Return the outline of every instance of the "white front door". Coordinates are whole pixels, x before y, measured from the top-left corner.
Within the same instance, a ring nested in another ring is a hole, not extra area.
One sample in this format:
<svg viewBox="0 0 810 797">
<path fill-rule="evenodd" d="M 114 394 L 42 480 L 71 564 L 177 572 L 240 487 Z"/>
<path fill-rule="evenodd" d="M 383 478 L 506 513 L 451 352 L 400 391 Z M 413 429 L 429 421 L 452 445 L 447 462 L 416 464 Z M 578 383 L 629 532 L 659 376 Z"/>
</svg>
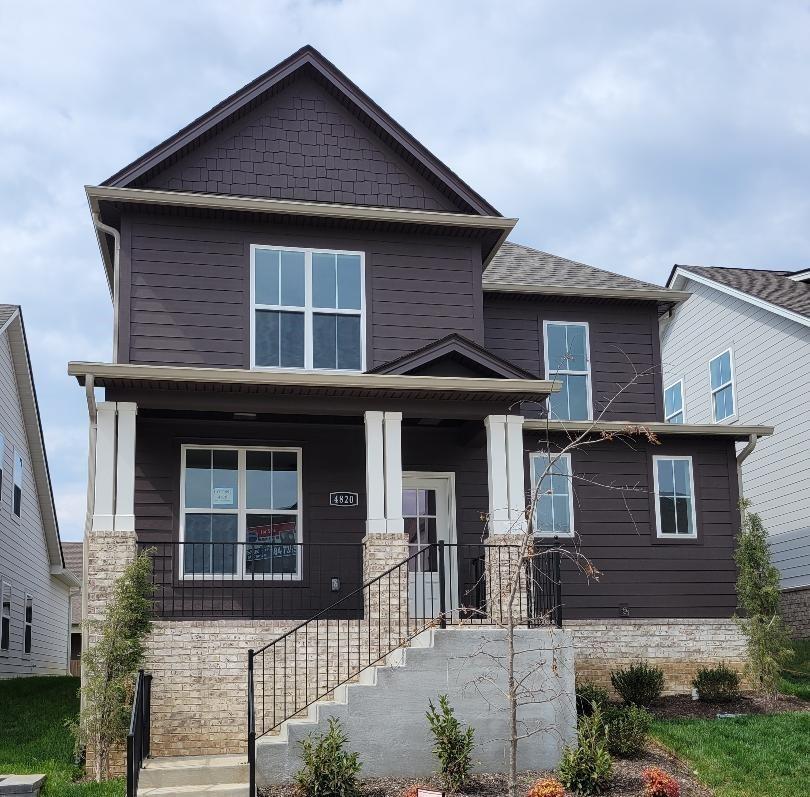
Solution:
<svg viewBox="0 0 810 797">
<path fill-rule="evenodd" d="M 437 542 L 453 543 L 453 510 L 452 477 L 448 475 L 430 474 L 407 474 L 403 475 L 403 513 L 405 532 L 408 536 L 410 555 L 419 553 L 409 561 L 409 609 L 411 617 L 428 618 L 438 618 L 441 613 L 440 579 Z M 445 607 L 448 615 L 454 607 L 451 598 L 456 568 L 449 565 L 456 560 L 455 549 L 445 549 Z"/>
</svg>

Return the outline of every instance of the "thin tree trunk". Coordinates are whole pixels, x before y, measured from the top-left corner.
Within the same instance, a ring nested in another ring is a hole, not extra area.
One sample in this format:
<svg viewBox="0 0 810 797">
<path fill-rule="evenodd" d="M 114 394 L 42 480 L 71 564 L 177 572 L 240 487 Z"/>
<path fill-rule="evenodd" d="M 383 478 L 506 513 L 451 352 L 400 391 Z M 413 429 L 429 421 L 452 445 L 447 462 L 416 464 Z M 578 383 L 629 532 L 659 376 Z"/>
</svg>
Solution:
<svg viewBox="0 0 810 797">
<path fill-rule="evenodd" d="M 509 772 L 509 791 L 510 797 L 517 797 L 517 754 L 518 746 L 517 723 L 517 698 L 515 686 L 514 661 L 514 620 L 510 603 L 508 622 L 508 652 L 507 659 L 508 693 L 510 716 L 510 749 Z"/>
</svg>

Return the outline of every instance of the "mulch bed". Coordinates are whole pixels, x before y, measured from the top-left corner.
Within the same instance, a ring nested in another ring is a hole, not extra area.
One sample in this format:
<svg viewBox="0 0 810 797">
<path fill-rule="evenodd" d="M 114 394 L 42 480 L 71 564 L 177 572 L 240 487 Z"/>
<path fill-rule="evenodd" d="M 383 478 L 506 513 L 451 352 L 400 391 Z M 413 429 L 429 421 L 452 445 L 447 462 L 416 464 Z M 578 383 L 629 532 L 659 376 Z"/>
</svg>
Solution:
<svg viewBox="0 0 810 797">
<path fill-rule="evenodd" d="M 806 701 L 794 696 L 780 695 L 773 701 L 767 701 L 763 697 L 753 694 L 745 694 L 738 699 L 724 703 L 707 703 L 692 699 L 690 695 L 680 695 L 663 697 L 650 706 L 649 710 L 657 719 L 715 719 L 718 713 L 731 714 L 771 714 L 800 711 L 810 711 L 810 701 Z"/>
<path fill-rule="evenodd" d="M 651 746 L 644 755 L 632 760 L 614 759 L 613 782 L 604 797 L 641 797 L 643 790 L 642 771 L 651 766 L 659 766 L 678 779 L 681 784 L 681 797 L 712 797 L 712 792 L 699 784 L 684 764 L 661 749 Z M 401 797 L 408 787 L 415 783 L 430 788 L 441 789 L 440 781 L 435 778 L 378 778 L 364 780 L 361 785 L 361 797 Z M 508 793 L 506 774 L 482 774 L 472 776 L 468 785 L 463 792 L 447 793 L 448 797 L 505 797 Z M 541 777 L 553 777 L 555 773 L 545 772 L 521 773 L 518 777 L 518 794 L 523 797 L 534 781 Z M 262 792 L 263 797 L 299 797 L 294 786 L 286 785 L 272 787 Z M 566 792 L 567 797 L 573 797 L 572 793 Z"/>
</svg>

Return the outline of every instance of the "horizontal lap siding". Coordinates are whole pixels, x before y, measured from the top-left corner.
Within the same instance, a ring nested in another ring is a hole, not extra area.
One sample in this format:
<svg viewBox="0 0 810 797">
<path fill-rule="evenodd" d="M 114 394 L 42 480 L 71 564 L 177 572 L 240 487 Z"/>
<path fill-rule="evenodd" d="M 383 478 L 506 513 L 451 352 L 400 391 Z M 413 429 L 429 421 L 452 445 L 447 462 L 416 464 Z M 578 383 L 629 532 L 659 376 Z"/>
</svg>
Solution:
<svg viewBox="0 0 810 797">
<path fill-rule="evenodd" d="M 369 369 L 456 331 L 481 343 L 481 247 L 468 239 L 374 232 L 329 231 L 270 224 L 230 224 L 142 215 L 125 217 L 123 236 L 120 361 L 138 364 L 194 365 L 212 367 L 249 367 L 250 283 L 250 244 L 264 244 L 363 251 L 366 256 L 367 359 Z"/>
<path fill-rule="evenodd" d="M 597 580 L 584 578 L 569 561 L 564 563 L 564 615 L 570 618 L 619 618 L 620 604 L 628 604 L 631 618 L 728 617 L 734 613 L 736 569 L 732 559 L 739 516 L 736 509 L 736 469 L 732 443 L 724 440 L 694 440 L 678 442 L 667 440 L 655 447 L 640 441 L 628 445 L 624 441 L 603 442 L 572 452 L 574 480 L 574 520 L 582 554 L 601 572 Z M 652 461 L 654 455 L 691 455 L 693 459 L 698 531 L 698 541 L 659 542 L 656 538 Z M 526 434 L 526 446 L 529 451 L 540 449 L 542 437 Z"/>
<path fill-rule="evenodd" d="M 595 302 L 541 298 L 518 298 L 486 294 L 484 305 L 485 344 L 490 350 L 514 364 L 540 376 L 544 376 L 543 321 L 571 321 L 588 322 L 589 326 L 594 416 L 605 420 L 636 421 L 663 420 L 660 368 L 658 364 L 658 329 L 655 305 L 621 301 Z"/>
</svg>

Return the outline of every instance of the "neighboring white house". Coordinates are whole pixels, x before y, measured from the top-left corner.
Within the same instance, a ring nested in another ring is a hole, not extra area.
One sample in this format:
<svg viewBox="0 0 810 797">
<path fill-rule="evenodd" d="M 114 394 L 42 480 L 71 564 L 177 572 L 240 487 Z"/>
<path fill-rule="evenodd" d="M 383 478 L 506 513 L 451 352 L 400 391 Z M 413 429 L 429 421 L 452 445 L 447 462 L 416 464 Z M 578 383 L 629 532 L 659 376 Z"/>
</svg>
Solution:
<svg viewBox="0 0 810 797">
<path fill-rule="evenodd" d="M 79 581 L 64 566 L 47 462 L 23 321 L 19 306 L 0 304 L 0 678 L 67 673 L 69 658 L 70 618 L 69 591 L 79 586 Z"/>
<path fill-rule="evenodd" d="M 810 269 L 797 272 L 738 268 L 674 266 L 667 287 L 691 292 L 692 296 L 661 321 L 665 416 L 671 422 L 774 425 L 775 435 L 760 440 L 743 467 L 744 493 L 761 516 L 772 538 L 773 557 L 782 574 L 782 588 L 795 593 L 785 603 L 794 625 L 803 618 L 802 634 L 810 636 L 810 415 Z"/>
</svg>

